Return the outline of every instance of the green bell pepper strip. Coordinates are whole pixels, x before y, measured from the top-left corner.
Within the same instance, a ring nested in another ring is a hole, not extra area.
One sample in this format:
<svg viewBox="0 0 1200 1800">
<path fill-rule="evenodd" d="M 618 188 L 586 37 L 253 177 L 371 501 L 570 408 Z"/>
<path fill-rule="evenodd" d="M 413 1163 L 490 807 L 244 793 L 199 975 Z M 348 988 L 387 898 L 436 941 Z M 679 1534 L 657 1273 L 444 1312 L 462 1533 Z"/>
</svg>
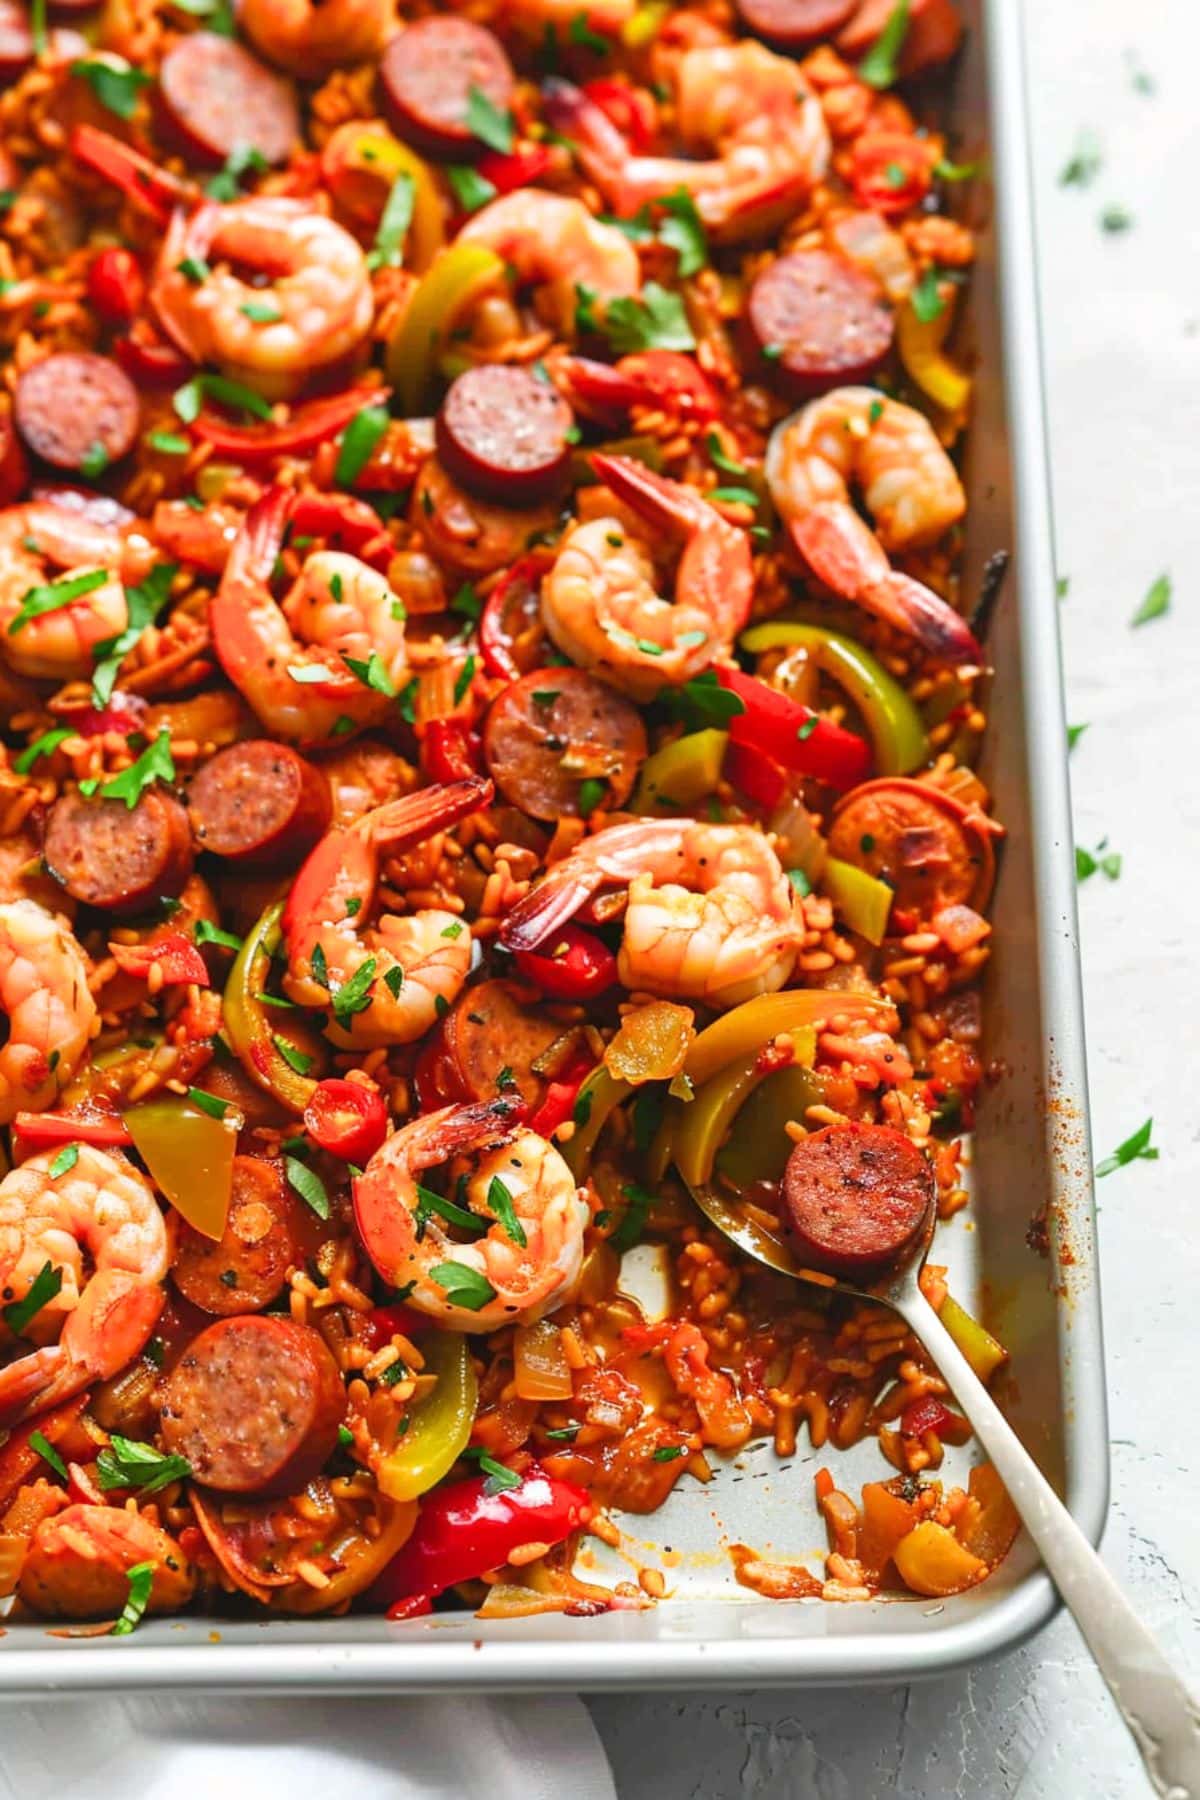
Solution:
<svg viewBox="0 0 1200 1800">
<path fill-rule="evenodd" d="M 707 1184 L 724 1143 L 738 1127 L 742 1110 L 758 1088 L 781 1070 L 760 1068 L 758 1051 L 723 1068 L 699 1089 L 693 1102 L 685 1108 L 673 1131 L 672 1152 L 677 1168 L 690 1187 Z M 786 1067 L 811 1068 L 816 1049 L 816 1031 L 809 1025 L 794 1032 L 795 1063 Z"/>
<path fill-rule="evenodd" d="M 436 1376 L 436 1385 L 426 1399 L 412 1409 L 408 1427 L 393 1449 L 381 1458 L 374 1471 L 380 1491 L 392 1501 L 411 1501 L 435 1486 L 446 1475 L 469 1441 L 477 1404 L 477 1385 L 467 1337 L 458 1333 L 437 1331 L 422 1335 L 420 1348 L 425 1361 L 424 1372 Z"/>
<path fill-rule="evenodd" d="M 438 254 L 421 281 L 388 344 L 384 358 L 389 380 L 393 383 L 402 413 L 409 418 L 421 412 L 433 385 L 439 358 L 460 317 L 483 293 L 504 281 L 504 263 L 492 250 L 481 244 L 455 243 Z"/>
<path fill-rule="evenodd" d="M 224 991 L 222 1005 L 225 1037 L 254 1081 L 292 1112 L 302 1115 L 315 1090 L 316 1082 L 292 1069 L 273 1041 L 278 1024 L 273 1023 L 262 1003 L 272 958 L 281 941 L 280 920 L 284 904 L 281 899 L 268 907 L 245 938 L 232 966 Z"/>
<path fill-rule="evenodd" d="M 716 1169 L 735 1189 L 742 1190 L 760 1182 L 774 1183 L 780 1180 L 794 1145 L 785 1128 L 790 1120 L 803 1126 L 807 1108 L 826 1099 L 822 1078 L 800 1062 L 770 1072 L 753 1087 L 739 1112 L 726 1141 L 716 1157 Z"/>
<path fill-rule="evenodd" d="M 580 1088 L 574 1106 L 575 1131 L 567 1141 L 557 1146 L 576 1179 L 581 1181 L 586 1175 L 594 1147 L 605 1124 L 615 1108 L 636 1092 L 631 1084 L 613 1077 L 602 1063 L 589 1075 Z"/>
<path fill-rule="evenodd" d="M 689 1050 L 683 1071 L 698 1089 L 730 1062 L 755 1054 L 780 1033 L 797 1031 L 805 1027 L 822 1028 L 830 1017 L 871 1018 L 891 1010 L 888 1002 L 863 994 L 813 989 L 796 989 L 761 995 L 730 1010 L 696 1036 Z"/>
<path fill-rule="evenodd" d="M 650 756 L 642 768 L 636 791 L 630 803 L 630 811 L 655 816 L 666 806 L 690 807 L 714 791 L 719 781 L 729 733 L 714 729 L 704 729 L 684 736 L 667 744 Z"/>
<path fill-rule="evenodd" d="M 986 1383 L 1008 1357 L 1008 1353 L 1001 1344 L 947 1293 L 939 1309 L 939 1319 L 980 1380 Z"/>
<path fill-rule="evenodd" d="M 775 648 L 802 647 L 823 672 L 843 688 L 860 712 L 872 741 L 877 774 L 883 775 L 907 774 L 929 761 L 929 745 L 919 712 L 904 690 L 871 654 L 850 638 L 824 628 L 797 621 L 773 620 L 752 627 L 739 638 L 740 647 L 754 654 Z"/>
<path fill-rule="evenodd" d="M 887 884 L 854 865 L 832 857 L 827 857 L 818 885 L 831 900 L 842 922 L 875 946 L 881 944 L 886 933 L 894 892 Z"/>
</svg>

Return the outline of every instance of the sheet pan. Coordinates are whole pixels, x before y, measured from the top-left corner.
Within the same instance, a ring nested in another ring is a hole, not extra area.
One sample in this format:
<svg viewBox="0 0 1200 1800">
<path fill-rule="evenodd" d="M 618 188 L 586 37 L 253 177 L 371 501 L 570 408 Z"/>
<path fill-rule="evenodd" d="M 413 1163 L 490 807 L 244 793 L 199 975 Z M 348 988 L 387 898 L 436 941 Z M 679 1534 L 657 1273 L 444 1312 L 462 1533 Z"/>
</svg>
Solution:
<svg viewBox="0 0 1200 1800">
<path fill-rule="evenodd" d="M 971 592 L 995 549 L 1013 552 L 989 642 L 997 668 L 984 770 L 1009 829 L 995 905 L 999 939 L 986 993 L 987 1053 L 1005 1071 L 985 1097 L 973 1146 L 973 1206 L 939 1233 L 937 1259 L 950 1264 L 952 1288 L 989 1322 L 1013 1352 L 1002 1395 L 1013 1422 L 1094 1540 L 1106 1512 L 1108 1463 L 1099 1297 L 1097 1293 L 1075 896 L 1043 414 L 1020 17 L 1018 0 L 968 0 L 969 38 L 948 99 L 957 161 L 986 154 L 991 177 L 974 184 L 982 242 L 966 327 L 979 356 L 978 400 L 964 471 L 971 502 L 965 578 Z M 817 1455 L 806 1448 L 781 1465 L 766 1447 L 754 1447 L 705 1489 L 686 1481 L 659 1515 L 630 1522 L 635 1554 L 665 1563 L 675 1597 L 651 1613 L 482 1623 L 468 1614 L 393 1625 L 376 1618 L 238 1623 L 196 1617 L 149 1622 L 128 1639 L 71 1642 L 24 1624 L 0 1636 L 0 1693 L 146 1689 L 254 1692 L 680 1688 L 866 1682 L 933 1675 L 1011 1648 L 1049 1619 L 1055 1595 L 1023 1538 L 994 1579 L 948 1602 L 882 1601 L 861 1605 L 761 1601 L 734 1583 L 726 1545 L 740 1540 L 782 1557 L 816 1551 L 824 1540 L 811 1497 Z M 881 1474 L 873 1442 L 837 1462 L 844 1487 Z M 1049 1222 L 1049 1259 L 1026 1245 L 1028 1225 L 1039 1214 Z"/>
</svg>

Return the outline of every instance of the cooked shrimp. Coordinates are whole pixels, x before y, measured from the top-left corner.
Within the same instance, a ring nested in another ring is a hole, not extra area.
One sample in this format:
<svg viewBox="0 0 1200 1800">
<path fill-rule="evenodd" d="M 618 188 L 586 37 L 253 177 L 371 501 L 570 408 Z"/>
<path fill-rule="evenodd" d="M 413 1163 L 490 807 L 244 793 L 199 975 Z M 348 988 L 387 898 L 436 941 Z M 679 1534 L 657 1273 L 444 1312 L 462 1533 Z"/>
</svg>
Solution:
<svg viewBox="0 0 1200 1800">
<path fill-rule="evenodd" d="M 509 193 L 483 207 L 460 229 L 456 242 L 482 244 L 495 251 L 511 269 L 515 284 L 534 288 L 549 317 L 565 335 L 573 335 L 578 288 L 588 288 L 601 302 L 638 293 L 642 279 L 636 248 L 620 230 L 595 218 L 581 200 L 527 187 Z"/>
<path fill-rule="evenodd" d="M 37 1525 L 23 1563 L 18 1590 L 23 1601 L 40 1615 L 78 1620 L 119 1616 L 129 1595 L 128 1571 L 147 1562 L 154 1568 L 147 1612 L 178 1612 L 193 1596 L 196 1573 L 178 1542 L 151 1520 L 117 1506 L 73 1504 Z"/>
<path fill-rule="evenodd" d="M 960 663 L 981 661 L 983 652 L 967 624 L 949 604 L 918 581 L 891 568 L 888 555 L 931 544 L 965 514 L 965 494 L 956 472 L 926 416 L 867 387 L 845 387 L 828 393 L 777 425 L 768 444 L 765 472 L 772 499 L 806 565 L 829 587 L 913 638 L 934 655 Z M 856 482 L 877 529 L 873 534 L 850 502 L 850 485 Z"/>
<path fill-rule="evenodd" d="M 98 1013 L 87 983 L 87 967 L 81 947 L 68 927 L 30 899 L 19 899 L 0 906 L 0 1010 L 7 1021 L 7 1039 L 0 1050 L 0 1124 L 9 1124 L 19 1110 L 45 1110 L 75 1075 L 89 1040 Z"/>
<path fill-rule="evenodd" d="M 230 552 L 221 585 L 209 608 L 213 645 L 225 671 L 265 727 L 286 740 L 311 746 L 382 721 L 392 708 L 394 691 L 406 667 L 404 608 L 382 575 L 346 553 L 323 551 L 310 555 L 286 600 L 278 604 L 269 585 L 282 543 L 292 497 L 282 488 L 269 491 L 251 507 Z M 376 687 L 359 678 L 349 663 L 370 664 L 374 655 Z"/>
<path fill-rule="evenodd" d="M 396 29 L 395 0 L 283 0 L 244 0 L 238 15 L 239 24 L 266 58 L 290 73 L 307 81 L 321 80 L 335 69 L 365 62 L 377 56 Z"/>
<path fill-rule="evenodd" d="M 682 684 L 706 668 L 746 623 L 753 595 L 753 571 L 747 537 L 692 488 L 662 477 L 631 458 L 596 454 L 591 463 L 602 481 L 661 534 L 684 539 L 672 601 L 658 594 L 652 558 L 615 517 L 600 517 L 575 525 L 565 537 L 542 588 L 542 616 L 548 632 L 563 653 L 637 699 L 650 700 L 662 687 Z"/>
<path fill-rule="evenodd" d="M 625 988 L 726 1007 L 783 986 L 791 974 L 802 933 L 793 891 L 768 838 L 754 826 L 676 819 L 615 824 L 584 840 L 572 854 L 552 866 L 540 884 L 515 906 L 500 931 L 501 942 L 511 950 L 534 949 L 606 883 L 629 886 L 618 972 Z"/>
<path fill-rule="evenodd" d="M 350 826 L 331 831 L 312 852 L 294 881 L 281 922 L 289 967 L 283 983 L 289 996 L 303 1006 L 333 1011 L 328 1034 L 338 1044 L 356 1048 L 411 1043 L 428 1031 L 461 990 L 471 966 L 472 942 L 470 927 L 450 911 L 432 908 L 405 915 L 385 914 L 371 921 L 382 853 L 398 853 L 486 805 L 494 794 L 491 781 L 475 777 L 445 786 L 424 789 L 371 811 Z M 356 1006 L 339 1005 L 338 995 L 353 982 Z"/>
<path fill-rule="evenodd" d="M 558 1150 L 537 1134 L 514 1124 L 511 1103 L 502 1100 L 444 1108 L 411 1121 L 386 1141 L 354 1184 L 355 1221 L 369 1257 L 387 1282 L 408 1287 L 407 1302 L 435 1319 L 441 1327 L 471 1332 L 490 1332 L 505 1324 L 532 1322 L 568 1300 L 579 1276 L 589 1205 Z M 464 1242 L 454 1239 L 421 1194 L 421 1175 L 453 1158 L 481 1152 L 464 1184 L 456 1186 L 453 1204 L 459 1213 L 468 1210 L 487 1226 L 485 1235 Z"/>
<path fill-rule="evenodd" d="M 144 538 L 129 539 L 114 527 L 100 525 L 79 512 L 47 502 L 34 501 L 0 510 L 0 651 L 13 670 L 30 677 L 65 681 L 91 675 L 97 645 L 120 634 L 129 622 L 124 580 L 138 580 L 152 560 Z M 65 603 L 48 589 L 76 579 L 89 582 L 77 598 Z"/>
<path fill-rule="evenodd" d="M 148 1180 L 120 1156 L 82 1143 L 66 1169 L 61 1150 L 38 1153 L 0 1180 L 0 1291 L 6 1303 L 23 1300 L 47 1264 L 62 1275 L 61 1289 L 34 1314 L 25 1334 L 42 1346 L 0 1368 L 0 1424 L 7 1424 L 73 1396 L 94 1380 L 108 1379 L 136 1357 L 149 1339 L 162 1307 L 168 1252 L 166 1224 Z"/>
<path fill-rule="evenodd" d="M 794 59 L 776 55 L 755 41 L 691 48 L 680 57 L 676 76 L 676 121 L 685 146 L 712 146 L 717 155 L 705 160 L 634 154 L 602 109 L 567 82 L 548 82 L 547 119 L 573 141 L 581 166 L 620 216 L 628 216 L 683 187 L 690 193 L 707 231 L 720 241 L 735 241 L 762 233 L 792 213 L 825 174 L 831 147 L 822 109 Z"/>
<path fill-rule="evenodd" d="M 191 213 L 177 211 L 166 233 L 151 286 L 150 299 L 165 330 L 196 363 L 214 363 L 222 372 L 270 398 L 289 398 L 319 371 L 353 353 L 370 329 L 373 316 L 372 288 L 365 253 L 350 233 L 303 200 L 274 196 L 255 196 L 227 204 L 205 203 Z M 268 278 L 265 285 L 253 285 L 244 274 L 249 269 Z"/>
</svg>

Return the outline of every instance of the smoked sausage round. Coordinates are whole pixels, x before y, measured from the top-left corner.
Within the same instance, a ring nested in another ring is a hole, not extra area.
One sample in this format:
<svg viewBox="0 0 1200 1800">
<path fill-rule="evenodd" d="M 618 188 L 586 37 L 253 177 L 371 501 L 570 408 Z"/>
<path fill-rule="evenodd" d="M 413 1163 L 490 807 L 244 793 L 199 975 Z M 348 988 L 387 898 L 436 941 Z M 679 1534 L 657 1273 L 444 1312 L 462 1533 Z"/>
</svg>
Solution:
<svg viewBox="0 0 1200 1800">
<path fill-rule="evenodd" d="M 489 770 L 506 800 L 537 819 L 554 820 L 561 816 L 580 817 L 584 781 L 601 781 L 605 787 L 601 805 L 619 809 L 628 798 L 648 749 L 645 727 L 634 705 L 588 673 L 573 668 L 553 667 L 531 672 L 502 691 L 490 707 L 484 726 L 484 748 Z"/>
<path fill-rule="evenodd" d="M 165 125 L 186 155 L 217 167 L 236 149 L 252 149 L 270 166 L 283 165 L 302 134 L 296 92 L 290 80 L 263 65 L 250 51 L 233 39 L 211 32 L 199 32 L 177 39 L 162 61 L 159 73 L 159 106 Z"/>
<path fill-rule="evenodd" d="M 131 810 L 121 800 L 89 799 L 78 793 L 61 796 L 50 810 L 43 843 L 43 856 L 49 871 L 65 890 L 80 903 L 122 915 L 138 914 L 160 898 L 178 896 L 193 869 L 192 834 L 186 813 L 179 801 L 159 788 L 146 790 Z"/>
<path fill-rule="evenodd" d="M 188 796 L 188 808 L 197 847 L 246 866 L 288 868 L 295 866 L 327 830 L 332 813 L 329 785 L 322 773 L 291 747 L 262 739 L 248 739 L 230 745 L 211 758 L 193 779 Z"/>
<path fill-rule="evenodd" d="M 843 258 L 823 249 L 806 249 L 785 254 L 762 270 L 749 289 L 745 319 L 753 347 L 794 397 L 805 398 L 825 388 L 864 379 L 888 353 L 894 332 L 893 314 L 873 279 Z"/>
<path fill-rule="evenodd" d="M 436 419 L 436 440 L 442 464 L 467 491 L 510 505 L 541 502 L 560 490 L 568 473 L 572 410 L 557 390 L 524 367 L 487 363 L 463 372 L 450 386 Z"/>
<path fill-rule="evenodd" d="M 288 1269 L 299 1255 L 292 1227 L 292 1209 L 278 1161 L 256 1156 L 240 1155 L 234 1158 L 232 1192 L 223 1238 L 212 1240 L 181 1220 L 171 1273 L 175 1286 L 184 1297 L 205 1312 L 223 1318 L 258 1312 L 276 1299 L 284 1287 Z"/>
<path fill-rule="evenodd" d="M 139 423 L 138 391 L 119 365 L 107 357 L 88 352 L 57 352 L 26 368 L 17 380 L 14 405 L 16 424 L 27 447 L 43 462 L 53 467 L 94 476 L 129 453 L 136 440 Z"/>
<path fill-rule="evenodd" d="M 855 1122 L 814 1131 L 800 1140 L 789 1157 L 782 1183 L 785 1222 L 796 1254 L 803 1264 L 839 1277 L 855 1279 L 902 1253 L 916 1239 L 935 1195 L 932 1164 L 904 1133 L 884 1125 Z"/>
<path fill-rule="evenodd" d="M 482 147 L 470 123 L 472 95 L 476 92 L 499 113 L 507 113 L 515 83 L 514 70 L 500 41 L 486 26 L 462 17 L 428 16 L 407 26 L 385 49 L 380 66 L 380 83 L 385 109 L 396 132 L 416 149 L 430 156 L 460 161 Z"/>
</svg>

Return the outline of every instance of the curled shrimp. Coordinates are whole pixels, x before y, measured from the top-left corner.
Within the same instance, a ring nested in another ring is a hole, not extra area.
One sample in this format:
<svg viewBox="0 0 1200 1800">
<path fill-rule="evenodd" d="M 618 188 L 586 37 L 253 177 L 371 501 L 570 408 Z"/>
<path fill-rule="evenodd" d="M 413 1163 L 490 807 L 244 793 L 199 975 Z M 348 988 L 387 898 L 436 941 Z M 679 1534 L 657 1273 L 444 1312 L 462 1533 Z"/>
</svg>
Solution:
<svg viewBox="0 0 1200 1800">
<path fill-rule="evenodd" d="M 499 1100 L 444 1108 L 411 1121 L 384 1142 L 354 1185 L 355 1219 L 367 1254 L 386 1281 L 407 1286 L 407 1301 L 446 1328 L 488 1333 L 505 1324 L 530 1323 L 567 1301 L 579 1277 L 589 1206 L 561 1155 L 548 1141 L 515 1123 L 513 1104 Z M 451 1212 L 474 1214 L 488 1228 L 483 1236 L 460 1242 L 448 1234 L 443 1220 L 420 1193 L 420 1177 L 432 1168 L 481 1151 L 468 1178 L 456 1188 Z M 469 1296 L 471 1304 L 455 1303 L 454 1294 Z"/>
<path fill-rule="evenodd" d="M 462 990 L 472 962 L 471 928 L 450 911 L 430 907 L 412 914 L 372 916 L 381 854 L 402 852 L 491 802 L 492 782 L 474 777 L 449 785 L 421 790 L 376 808 L 347 827 L 331 831 L 312 852 L 295 879 L 281 921 L 289 965 L 283 983 L 289 996 L 303 1006 L 333 1011 L 328 1034 L 336 1044 L 357 1048 L 409 1043 L 421 1037 Z M 339 993 L 353 982 L 357 1011 L 338 1003 Z"/>
<path fill-rule="evenodd" d="M 139 579 L 150 566 L 149 546 L 140 538 L 128 537 L 114 527 L 97 523 L 80 512 L 37 500 L 0 511 L 0 654 L 20 675 L 62 681 L 90 676 L 98 646 L 123 632 L 129 620 L 124 581 Z M 48 593 L 42 607 L 40 590 L 77 577 L 96 581 L 65 605 Z"/>
<path fill-rule="evenodd" d="M 270 490 L 251 507 L 230 550 L 221 584 L 210 606 L 209 620 L 215 650 L 229 679 L 269 731 L 291 742 L 313 745 L 377 723 L 388 715 L 396 688 L 407 665 L 404 607 L 381 574 L 347 553 L 320 550 L 308 557 L 289 595 L 279 604 L 269 588 L 292 501 L 286 489 Z M 382 687 L 367 685 L 349 664 L 370 665 L 373 657 Z"/>
<path fill-rule="evenodd" d="M 18 899 L 0 906 L 0 1009 L 7 1022 L 7 1040 L 0 1049 L 0 1124 L 9 1124 L 19 1110 L 45 1110 L 72 1079 L 84 1055 L 98 1012 L 89 989 L 84 954 L 70 929 L 31 899 Z"/>
<path fill-rule="evenodd" d="M 636 248 L 620 230 L 597 219 L 579 199 L 524 187 L 486 204 L 460 229 L 456 242 L 481 244 L 493 250 L 510 267 L 515 285 L 533 288 L 548 315 L 564 335 L 573 335 L 579 288 L 586 288 L 602 302 L 638 293 L 642 281 Z"/>
<path fill-rule="evenodd" d="M 365 253 L 350 233 L 303 200 L 274 196 L 255 196 L 227 204 L 207 202 L 191 213 L 177 211 L 166 233 L 149 294 L 164 329 L 196 363 L 214 363 L 223 373 L 271 398 L 290 398 L 319 371 L 349 356 L 368 334 L 373 316 L 372 288 Z M 253 286 L 244 276 L 248 269 L 268 277 L 267 285 Z M 206 271 L 199 281 L 194 278 L 197 267 Z"/>
<path fill-rule="evenodd" d="M 540 884 L 515 906 L 500 930 L 500 941 L 511 950 L 533 949 L 570 918 L 585 901 L 607 884 L 627 885 L 628 897 L 617 970 L 624 987 L 669 998 L 694 999 L 722 1009 L 783 986 L 791 975 L 802 932 L 793 891 L 769 839 L 754 826 L 680 818 L 613 825 L 584 840 L 572 854 L 552 866 Z"/>
<path fill-rule="evenodd" d="M 957 663 L 982 661 L 982 649 L 965 621 L 948 603 L 918 581 L 890 567 L 889 555 L 931 544 L 965 514 L 965 496 L 956 471 L 925 415 L 864 386 L 835 389 L 778 424 L 769 440 L 764 469 L 772 499 L 806 565 L 831 589 L 908 635 L 934 655 Z M 855 482 L 876 525 L 874 534 L 850 503 L 850 485 Z"/>
<path fill-rule="evenodd" d="M 178 1612 L 192 1599 L 197 1573 L 177 1541 L 151 1520 L 117 1505 L 71 1504 L 36 1526 L 22 1565 L 18 1590 L 24 1603 L 43 1616 L 80 1620 L 118 1616 L 129 1596 L 129 1570 L 139 1565 L 150 1564 L 153 1572 L 146 1612 Z"/>
<path fill-rule="evenodd" d="M 62 1275 L 61 1289 L 35 1313 L 26 1331 L 41 1346 L 0 1368 L 0 1425 L 71 1398 L 93 1380 L 110 1378 L 138 1355 L 150 1337 L 163 1305 L 168 1249 L 165 1221 L 147 1179 L 117 1154 L 81 1143 L 72 1162 L 50 1149 L 33 1156 L 0 1181 L 0 1291 L 6 1303 L 23 1300 L 47 1264 Z"/>
<path fill-rule="evenodd" d="M 558 80 L 547 83 L 547 121 L 571 138 L 582 167 L 620 216 L 631 216 L 682 187 L 690 193 L 706 229 L 720 241 L 735 241 L 765 232 L 793 212 L 825 174 L 831 147 L 822 109 L 795 60 L 773 54 L 755 41 L 705 46 L 683 52 L 676 73 L 676 120 L 681 140 L 690 148 L 712 147 L 716 156 L 701 159 L 635 154 L 602 109 L 572 85 Z"/>
<path fill-rule="evenodd" d="M 746 623 L 753 595 L 753 574 L 748 539 L 694 489 L 663 477 L 631 458 L 597 454 L 590 459 L 599 478 L 661 535 L 683 539 L 672 602 L 658 593 L 652 559 L 615 517 L 598 517 L 570 528 L 542 587 L 542 616 L 548 632 L 563 653 L 637 699 L 650 700 L 662 687 L 682 684 L 706 668 Z"/>
<path fill-rule="evenodd" d="M 239 24 L 267 59 L 305 81 L 321 80 L 336 69 L 370 61 L 378 55 L 396 28 L 394 0 L 296 0 L 245 0 L 239 11 Z"/>
</svg>

